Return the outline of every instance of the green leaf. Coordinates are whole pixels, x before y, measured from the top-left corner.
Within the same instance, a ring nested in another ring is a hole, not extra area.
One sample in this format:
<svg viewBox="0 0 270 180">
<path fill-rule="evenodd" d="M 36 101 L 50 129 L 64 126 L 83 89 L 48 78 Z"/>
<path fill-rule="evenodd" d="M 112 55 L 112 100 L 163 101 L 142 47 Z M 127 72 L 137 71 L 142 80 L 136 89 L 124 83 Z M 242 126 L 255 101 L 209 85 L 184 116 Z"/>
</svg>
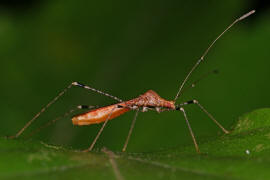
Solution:
<svg viewBox="0 0 270 180">
<path fill-rule="evenodd" d="M 125 153 L 113 152 L 106 150 L 86 153 L 57 146 L 49 145 L 43 142 L 19 140 L 13 140 L 2 138 L 0 140 L 0 179 L 47 179 L 51 178 L 56 179 L 115 179 L 119 180 L 126 179 L 257 179 L 270 179 L 270 159 L 269 155 L 270 151 L 270 108 L 266 109 L 260 109 L 246 114 L 239 118 L 230 134 L 211 139 L 208 138 L 198 144 L 203 154 L 197 154 L 194 149 L 193 145 L 186 146 L 159 152 L 141 153 Z"/>
</svg>

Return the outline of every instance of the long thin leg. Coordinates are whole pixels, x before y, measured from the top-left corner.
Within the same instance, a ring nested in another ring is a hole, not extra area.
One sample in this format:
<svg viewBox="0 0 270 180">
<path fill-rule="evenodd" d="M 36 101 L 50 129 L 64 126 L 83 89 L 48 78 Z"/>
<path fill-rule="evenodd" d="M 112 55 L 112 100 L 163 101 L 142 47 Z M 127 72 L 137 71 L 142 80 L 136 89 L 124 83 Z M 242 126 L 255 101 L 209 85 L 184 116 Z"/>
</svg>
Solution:
<svg viewBox="0 0 270 180">
<path fill-rule="evenodd" d="M 222 129 L 224 133 L 228 134 L 230 132 L 224 128 L 210 113 L 201 105 L 198 101 L 194 100 L 194 103 L 198 105 L 200 109 L 206 113 L 210 119 L 212 119 L 215 124 L 218 124 L 216 125 Z"/>
<path fill-rule="evenodd" d="M 72 87 L 75 86 L 82 87 L 82 88 L 90 90 L 109 97 L 114 99 L 118 101 L 118 102 L 122 102 L 122 100 L 116 97 L 109 94 L 93 88 L 79 83 L 77 82 L 72 82 L 71 84 L 64 89 L 52 100 L 44 107 L 29 121 L 13 136 L 9 136 L 8 138 L 16 138 L 20 136 L 37 118 L 47 109 L 53 104 L 62 96 Z"/>
<path fill-rule="evenodd" d="M 40 127 L 36 129 L 29 133 L 31 134 L 27 135 L 27 138 L 29 138 L 35 134 L 39 132 L 43 129 L 53 124 L 57 121 L 68 116 L 77 110 L 82 109 L 90 109 L 97 108 L 97 106 L 81 105 L 77 106 L 77 107 L 70 110 L 63 115 L 52 120 L 44 124 Z"/>
<path fill-rule="evenodd" d="M 112 109 L 109 115 L 103 124 L 95 138 L 88 149 L 87 149 L 82 152 L 86 152 L 91 151 L 96 143 L 96 142 L 104 129 L 104 127 L 105 127 L 113 112 L 117 107 L 118 109 L 118 106 L 116 106 L 116 107 Z"/>
<path fill-rule="evenodd" d="M 132 122 L 129 132 L 124 145 L 122 151 L 125 152 L 129 141 L 131 135 L 136 121 L 139 110 L 139 107 L 136 111 L 135 115 Z"/>
<path fill-rule="evenodd" d="M 195 146 L 195 148 L 198 154 L 199 152 L 200 154 L 200 151 L 197 143 L 193 132 L 189 122 L 185 111 L 184 108 L 181 107 L 179 110 L 183 112 L 187 125 L 189 129 L 189 131 L 191 135 L 193 142 Z"/>
<path fill-rule="evenodd" d="M 198 105 L 199 108 L 205 113 L 206 113 L 209 118 L 220 128 L 221 128 L 222 131 L 227 134 L 230 132 L 224 128 L 212 115 L 213 114 L 211 114 L 196 100 L 190 100 L 192 101 L 188 101 L 182 104 L 183 105 L 194 104 Z"/>
<path fill-rule="evenodd" d="M 232 23 L 218 36 L 216 37 L 218 38 L 214 39 L 206 50 L 201 57 L 192 68 L 186 76 L 179 89 L 178 90 L 178 91 L 174 100 L 175 102 L 181 94 L 184 86 L 187 81 L 192 73 L 204 59 L 204 58 L 208 53 L 209 51 L 219 38 L 235 24 L 240 21 L 244 19 L 254 13 L 255 13 L 255 10 L 253 10 L 245 14 L 238 18 Z"/>
<path fill-rule="evenodd" d="M 82 87 L 82 88 L 90 90 L 106 96 L 111 98 L 119 102 L 120 102 L 124 101 L 119 98 L 115 96 L 113 96 L 109 94 L 99 90 L 95 89 L 91 87 L 77 82 L 73 82 L 72 85 L 75 86 Z"/>
<path fill-rule="evenodd" d="M 26 129 L 40 116 L 43 112 L 53 104 L 62 96 L 66 93 L 68 89 L 70 89 L 73 85 L 72 83 L 63 90 L 52 100 L 44 107 L 29 121 L 13 136 L 9 136 L 10 139 L 11 137 L 11 139 L 19 137 L 25 130 Z"/>
</svg>

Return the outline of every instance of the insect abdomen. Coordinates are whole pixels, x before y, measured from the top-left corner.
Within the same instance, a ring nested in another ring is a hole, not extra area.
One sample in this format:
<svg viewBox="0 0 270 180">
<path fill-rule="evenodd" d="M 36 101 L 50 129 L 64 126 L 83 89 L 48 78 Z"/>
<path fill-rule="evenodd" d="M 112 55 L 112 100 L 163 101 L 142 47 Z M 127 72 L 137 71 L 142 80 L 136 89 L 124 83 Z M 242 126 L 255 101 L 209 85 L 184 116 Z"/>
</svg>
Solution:
<svg viewBox="0 0 270 180">
<path fill-rule="evenodd" d="M 119 104 L 112 105 L 89 111 L 89 112 L 84 113 L 73 117 L 72 119 L 72 123 L 75 125 L 85 125 L 96 124 L 101 123 L 105 121 L 109 118 L 109 120 L 110 120 L 117 117 L 126 112 L 130 111 L 130 109 L 129 108 L 119 107 L 120 106 L 124 106 L 123 103 L 119 103 Z"/>
</svg>

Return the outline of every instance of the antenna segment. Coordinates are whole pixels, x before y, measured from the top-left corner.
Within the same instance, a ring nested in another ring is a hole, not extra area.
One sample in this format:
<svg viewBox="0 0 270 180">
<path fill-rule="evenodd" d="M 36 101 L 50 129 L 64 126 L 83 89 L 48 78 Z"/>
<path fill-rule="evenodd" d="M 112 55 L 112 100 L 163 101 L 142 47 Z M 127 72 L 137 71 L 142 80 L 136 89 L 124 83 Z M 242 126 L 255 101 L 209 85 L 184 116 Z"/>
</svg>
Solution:
<svg viewBox="0 0 270 180">
<path fill-rule="evenodd" d="M 204 59 L 204 58 L 208 53 L 209 51 L 219 38 L 226 32 L 235 24 L 240 21 L 246 18 L 256 12 L 254 11 L 256 10 L 253 10 L 245 14 L 238 18 L 223 31 L 210 45 L 206 50 L 201 57 L 192 68 L 185 78 L 180 87 L 174 100 L 174 102 L 178 99 L 182 92 L 184 86 L 192 73 L 197 67 Z"/>
</svg>

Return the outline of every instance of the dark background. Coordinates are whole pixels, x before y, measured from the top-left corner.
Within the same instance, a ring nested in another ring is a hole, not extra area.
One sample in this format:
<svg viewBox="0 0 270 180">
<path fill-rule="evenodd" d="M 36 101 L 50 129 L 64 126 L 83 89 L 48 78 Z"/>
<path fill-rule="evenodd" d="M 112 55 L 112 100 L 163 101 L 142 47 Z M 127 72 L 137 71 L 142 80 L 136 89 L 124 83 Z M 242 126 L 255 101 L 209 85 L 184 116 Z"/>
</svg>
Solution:
<svg viewBox="0 0 270 180">
<path fill-rule="evenodd" d="M 229 129 L 240 115 L 258 108 L 269 107 L 270 45 L 270 17 L 268 1 L 235 0 L 221 1 L 181 1 L 177 0 L 161 1 L 125 1 L 121 0 L 107 1 L 65 1 L 61 0 L 41 1 L 27 1 L 0 1 L 0 46 L 1 88 L 0 92 L 1 104 L 1 121 L 0 132 L 1 136 L 14 134 L 16 132 L 65 87 L 73 81 L 78 81 L 109 93 L 125 100 L 133 98 L 150 89 L 154 90 L 164 98 L 172 100 L 185 76 L 214 38 L 226 28 L 234 19 L 251 10 L 256 8 L 256 13 L 238 24 L 222 37 L 193 75 L 190 82 L 200 78 L 204 73 L 216 69 L 221 73 L 217 75 L 212 75 L 200 82 L 195 88 L 188 91 L 178 100 L 179 103 L 191 99 L 198 99 L 205 108 L 214 115 L 219 122 Z M 171 148 L 192 143 L 188 130 L 181 112 L 167 112 L 159 114 L 154 112 L 148 112 L 139 114 L 128 148 L 129 152 L 157 151 L 163 149 Z M 101 125 L 78 127 L 73 126 L 69 116 L 32 137 L 45 142 L 80 149 L 86 148 L 94 138 Z M 26 134 L 40 125 L 61 115 L 77 105 L 82 104 L 106 106 L 115 102 L 110 98 L 78 88 L 73 88 L 62 98 L 40 117 L 25 133 Z M 121 117 L 110 121 L 97 143 L 97 147 L 105 146 L 113 150 L 121 150 L 125 140 L 134 112 L 129 112 Z M 222 133 L 211 120 L 194 105 L 190 105 L 186 110 L 199 144 L 207 137 L 215 137 Z"/>
</svg>

